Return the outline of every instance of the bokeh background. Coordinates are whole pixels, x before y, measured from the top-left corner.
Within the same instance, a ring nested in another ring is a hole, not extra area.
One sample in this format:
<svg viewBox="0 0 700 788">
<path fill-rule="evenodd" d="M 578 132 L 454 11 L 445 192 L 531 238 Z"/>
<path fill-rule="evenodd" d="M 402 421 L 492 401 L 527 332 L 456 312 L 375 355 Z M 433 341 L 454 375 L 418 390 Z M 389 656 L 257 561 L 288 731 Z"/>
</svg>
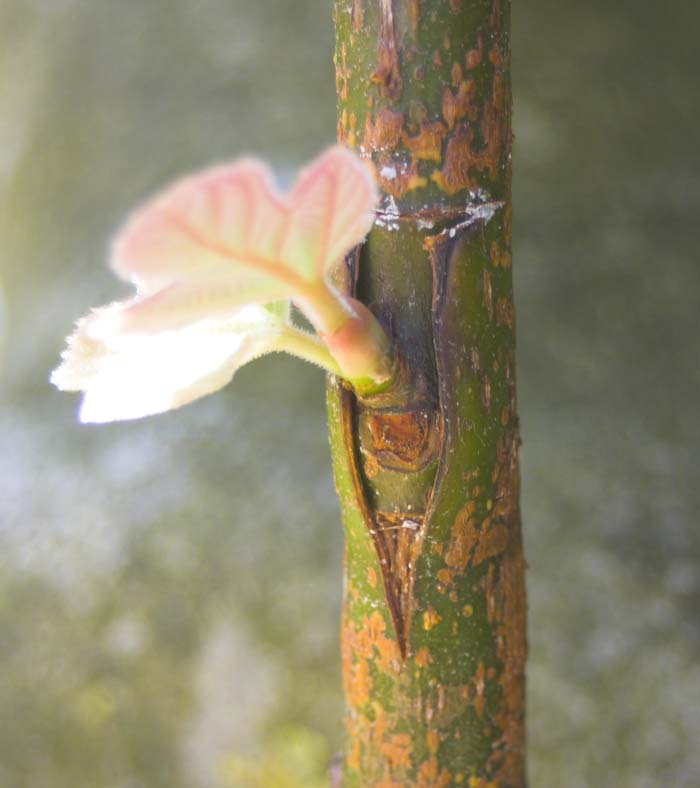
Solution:
<svg viewBox="0 0 700 788">
<path fill-rule="evenodd" d="M 4 296 L 4 354 L 0 385 L 0 785 L 4 788 L 314 788 L 325 785 L 326 764 L 339 745 L 341 712 L 338 643 L 342 536 L 329 466 L 322 373 L 285 358 L 267 358 L 242 371 L 229 388 L 181 411 L 135 423 L 86 428 L 76 423 L 76 398 L 51 390 L 46 381 L 76 316 L 126 292 L 104 266 L 107 239 L 132 205 L 177 174 L 249 151 L 270 159 L 285 178 L 335 136 L 330 3 L 325 0 L 138 0 L 0 0 L 0 275 Z M 700 5 L 623 0 L 534 0 L 514 4 L 515 160 L 515 268 L 519 340 L 519 397 L 523 431 L 523 510 L 529 566 L 530 626 L 529 701 L 530 769 L 532 788 L 689 788 L 700 785 L 700 490 L 698 209 L 700 205 L 697 43 Z"/>
</svg>

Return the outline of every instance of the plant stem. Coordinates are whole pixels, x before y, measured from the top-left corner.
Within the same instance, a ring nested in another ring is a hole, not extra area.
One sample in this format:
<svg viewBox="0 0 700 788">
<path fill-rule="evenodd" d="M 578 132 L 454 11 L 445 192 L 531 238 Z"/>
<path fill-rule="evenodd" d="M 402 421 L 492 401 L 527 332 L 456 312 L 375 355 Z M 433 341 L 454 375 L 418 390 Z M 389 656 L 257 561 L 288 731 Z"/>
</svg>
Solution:
<svg viewBox="0 0 700 788">
<path fill-rule="evenodd" d="M 525 591 L 519 512 L 518 427 L 515 403 L 514 321 L 510 248 L 510 152 L 509 3 L 505 0 L 391 0 L 340 2 L 335 3 L 339 138 L 375 163 L 383 196 L 377 222 L 365 245 L 349 265 L 348 292 L 369 306 L 390 333 L 399 355 L 401 384 L 379 395 L 360 399 L 331 381 L 327 395 L 334 469 L 346 532 L 345 583 L 342 637 L 347 729 L 343 788 L 450 788 L 525 788 L 524 735 Z"/>
</svg>

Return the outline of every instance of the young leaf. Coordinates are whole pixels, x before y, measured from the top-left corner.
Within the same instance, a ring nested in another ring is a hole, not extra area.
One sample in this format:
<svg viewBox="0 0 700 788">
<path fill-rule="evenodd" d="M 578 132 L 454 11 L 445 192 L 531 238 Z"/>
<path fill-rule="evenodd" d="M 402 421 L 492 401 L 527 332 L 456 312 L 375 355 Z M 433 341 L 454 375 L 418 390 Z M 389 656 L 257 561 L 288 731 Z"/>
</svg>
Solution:
<svg viewBox="0 0 700 788">
<path fill-rule="evenodd" d="M 376 196 L 372 175 L 363 163 L 343 147 L 333 147 L 302 172 L 294 189 L 284 198 L 275 190 L 266 166 L 254 160 L 245 160 L 184 179 L 148 203 L 132 217 L 113 245 L 112 265 L 116 272 L 136 285 L 138 296 L 119 316 L 124 330 L 139 331 L 173 328 L 216 316 L 229 315 L 245 304 L 293 298 L 308 305 L 319 331 L 334 331 L 342 323 L 346 314 L 341 304 L 329 297 L 326 275 L 351 247 L 360 242 L 371 227 Z"/>
<path fill-rule="evenodd" d="M 390 368 L 387 337 L 367 308 L 332 289 L 328 274 L 350 248 L 361 241 L 372 224 L 376 193 L 372 173 L 349 151 L 335 146 L 312 163 L 285 198 L 276 191 L 264 164 L 246 159 L 181 180 L 135 213 L 115 239 L 111 262 L 115 271 L 136 286 L 136 296 L 96 310 L 81 320 L 50 380 L 61 389 L 84 391 L 81 421 L 96 422 L 136 418 L 177 407 L 224 386 L 240 366 L 263 353 L 284 350 L 364 385 L 386 379 Z M 319 339 L 290 324 L 290 299 L 294 299 L 320 333 Z"/>
<path fill-rule="evenodd" d="M 288 324 L 283 316 L 257 305 L 248 305 L 226 321 L 203 321 L 193 326 L 144 334 L 103 331 L 111 312 L 119 312 L 121 304 L 101 309 L 78 322 L 77 331 L 69 338 L 62 364 L 52 373 L 51 380 L 59 388 L 65 390 L 81 390 L 85 392 L 79 418 L 84 422 L 102 422 L 143 417 L 179 407 L 216 390 L 228 383 L 237 369 L 258 356 L 277 350 Z"/>
</svg>

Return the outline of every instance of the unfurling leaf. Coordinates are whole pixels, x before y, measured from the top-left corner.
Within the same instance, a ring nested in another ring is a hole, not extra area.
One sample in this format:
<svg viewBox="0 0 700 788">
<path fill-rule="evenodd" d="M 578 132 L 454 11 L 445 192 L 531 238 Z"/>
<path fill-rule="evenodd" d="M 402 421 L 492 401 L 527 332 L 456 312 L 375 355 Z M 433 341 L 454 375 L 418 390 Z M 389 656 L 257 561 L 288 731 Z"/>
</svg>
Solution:
<svg viewBox="0 0 700 788">
<path fill-rule="evenodd" d="M 239 367 L 261 354 L 283 349 L 354 381 L 384 382 L 390 375 L 392 358 L 387 337 L 366 307 L 333 289 L 328 275 L 350 249 L 362 240 L 372 225 L 376 193 L 371 171 L 350 152 L 335 146 L 302 172 L 288 196 L 277 193 L 266 166 L 249 158 L 184 179 L 135 212 L 113 244 L 111 264 L 116 272 L 136 286 L 136 296 L 98 309 L 80 320 L 63 356 L 63 362 L 50 378 L 60 389 L 84 391 L 81 420 L 91 422 L 136 418 L 177 407 L 225 386 Z M 291 324 L 290 298 L 305 313 L 320 335 L 320 340 Z M 352 348 L 342 338 L 353 335 Z"/>
</svg>

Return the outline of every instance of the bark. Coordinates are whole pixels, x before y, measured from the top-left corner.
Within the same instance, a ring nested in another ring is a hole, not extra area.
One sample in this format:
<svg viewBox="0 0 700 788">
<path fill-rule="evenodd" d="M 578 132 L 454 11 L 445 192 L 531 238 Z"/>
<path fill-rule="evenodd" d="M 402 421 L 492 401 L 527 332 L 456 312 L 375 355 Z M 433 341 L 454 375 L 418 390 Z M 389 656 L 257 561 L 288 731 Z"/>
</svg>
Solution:
<svg viewBox="0 0 700 788">
<path fill-rule="evenodd" d="M 342 639 L 347 732 L 344 760 L 344 787 L 383 788 L 524 788 L 524 742 L 525 588 L 519 512 L 518 427 L 515 399 L 514 324 L 510 244 L 510 163 L 511 159 L 509 5 L 505 0 L 339 0 L 335 4 L 339 139 L 375 163 L 382 194 L 377 221 L 365 245 L 347 260 L 345 287 L 373 309 L 397 346 L 401 367 L 400 381 L 391 391 L 362 401 L 332 378 L 327 392 L 334 471 L 346 530 L 345 575 Z"/>
</svg>

